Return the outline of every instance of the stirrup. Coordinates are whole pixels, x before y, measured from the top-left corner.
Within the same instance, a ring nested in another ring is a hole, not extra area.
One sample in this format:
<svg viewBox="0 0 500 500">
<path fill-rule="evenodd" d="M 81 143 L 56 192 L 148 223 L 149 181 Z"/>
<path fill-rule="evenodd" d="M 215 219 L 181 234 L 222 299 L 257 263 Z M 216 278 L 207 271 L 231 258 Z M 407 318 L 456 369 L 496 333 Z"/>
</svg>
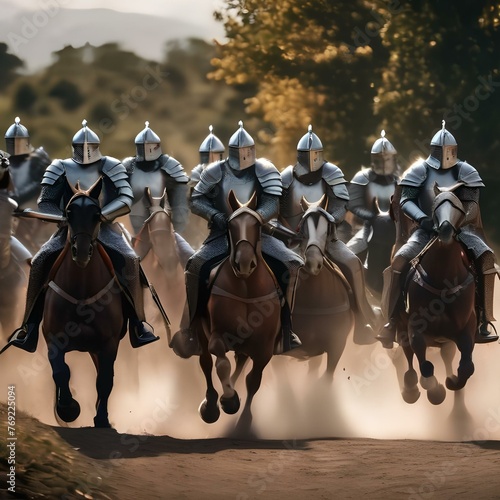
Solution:
<svg viewBox="0 0 500 500">
<path fill-rule="evenodd" d="M 385 324 L 378 334 L 377 334 L 375 338 L 382 343 L 382 346 L 387 349 L 391 349 L 394 347 L 394 343 L 396 339 L 396 325 L 395 321 L 391 320 L 386 324 Z"/>
<path fill-rule="evenodd" d="M 499 335 L 498 337 L 497 331 L 495 327 L 491 322 L 486 321 L 484 322 L 480 322 L 478 329 L 476 330 L 475 339 L 475 343 L 481 344 L 494 342 L 499 340 Z M 494 331 L 494 333 L 487 329 L 488 325 L 492 327 Z"/>
<path fill-rule="evenodd" d="M 195 355 L 201 355 L 202 351 L 198 337 L 194 334 L 190 328 L 182 328 L 174 334 L 171 341 L 169 345 L 173 350 L 176 355 L 184 359 L 187 359 Z"/>
<path fill-rule="evenodd" d="M 0 351 L 0 355 L 11 346 L 14 346 L 23 350 L 30 353 L 34 353 L 36 351 L 38 342 L 38 329 L 39 325 L 34 323 L 30 323 L 32 324 L 27 324 L 15 330 L 9 339 L 8 343 Z"/>
<path fill-rule="evenodd" d="M 129 321 L 129 329 L 130 341 L 133 348 L 137 348 L 151 343 L 159 340 L 159 337 L 157 336 L 151 331 L 144 326 L 144 322 L 138 321 L 133 323 Z"/>
</svg>

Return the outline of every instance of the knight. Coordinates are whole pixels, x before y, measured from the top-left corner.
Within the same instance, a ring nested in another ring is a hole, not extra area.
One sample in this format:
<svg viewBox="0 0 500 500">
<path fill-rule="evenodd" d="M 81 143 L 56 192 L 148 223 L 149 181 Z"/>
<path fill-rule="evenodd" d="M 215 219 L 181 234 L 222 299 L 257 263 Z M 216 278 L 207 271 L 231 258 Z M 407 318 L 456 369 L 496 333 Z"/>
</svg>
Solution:
<svg viewBox="0 0 500 500">
<path fill-rule="evenodd" d="M 174 337 L 172 343 L 175 352 L 183 358 L 200 353 L 199 341 L 193 327 L 193 321 L 203 310 L 207 303 L 209 291 L 207 284 L 211 270 L 229 254 L 229 246 L 227 232 L 227 223 L 231 210 L 228 203 L 228 195 L 232 189 L 240 203 L 248 202 L 255 191 L 257 198 L 257 206 L 255 210 L 264 224 L 277 217 L 282 186 L 280 173 L 270 161 L 262 158 L 256 159 L 255 142 L 240 121 L 238 130 L 231 136 L 228 144 L 229 154 L 227 158 L 210 164 L 204 169 L 191 197 L 191 211 L 208 221 L 209 235 L 200 248 L 188 261 L 185 272 L 189 314 L 189 324 L 181 324 L 181 329 Z M 264 258 L 274 274 L 283 296 L 281 317 L 282 329 L 282 340 L 276 352 L 281 353 L 301 345 L 300 339 L 291 330 L 291 310 L 298 271 L 303 263 L 299 256 L 290 250 L 280 241 L 266 234 L 262 234 L 262 251 Z"/>
<path fill-rule="evenodd" d="M 81 128 L 72 138 L 72 157 L 64 160 L 55 160 L 47 167 L 41 182 L 42 188 L 38 203 L 39 211 L 47 214 L 62 215 L 63 211 L 73 194 L 71 187 L 78 185 L 84 189 L 88 189 L 102 176 L 104 185 L 100 197 L 102 222 L 98 239 L 108 253 L 124 296 L 124 307 L 128 317 L 130 340 L 133 347 L 139 347 L 159 339 L 145 325 L 145 317 L 143 305 L 143 291 L 140 276 L 139 259 L 127 242 L 117 224 L 112 222 L 118 217 L 128 214 L 132 205 L 133 195 L 125 168 L 119 160 L 101 154 L 99 137 L 89 128 L 85 119 Z M 49 241 L 43 245 L 33 259 L 28 286 L 24 319 L 22 326 L 13 333 L 8 343 L 31 353 L 36 350 L 39 334 L 39 326 L 42 318 L 45 293 L 49 274 L 67 239 L 67 226 L 62 224 Z"/>
<path fill-rule="evenodd" d="M 279 222 L 288 229 L 296 231 L 304 212 L 301 202 L 302 196 L 310 202 L 318 201 L 322 196 L 326 195 L 328 201 L 327 210 L 335 221 L 336 225 L 340 224 L 344 218 L 349 197 L 346 180 L 343 173 L 339 167 L 324 160 L 322 142 L 309 125 L 307 133 L 300 139 L 297 145 L 297 163 L 285 168 L 282 173 L 283 187 L 283 192 L 280 203 Z M 373 309 L 366 297 L 363 265 L 357 256 L 339 239 L 332 233 L 327 248 L 328 257 L 339 267 L 349 283 L 353 293 L 354 308 L 356 316 L 355 342 L 359 344 L 375 343 L 374 332 L 378 325 L 379 309 Z"/>
<path fill-rule="evenodd" d="M 499 336 L 488 329 L 494 319 L 493 306 L 494 282 L 497 274 L 494 254 L 485 241 L 482 229 L 479 200 L 480 190 L 484 185 L 476 169 L 465 161 L 459 160 L 457 156 L 457 143 L 454 137 L 446 128 L 443 120 L 441 129 L 433 137 L 430 143 L 430 154 L 426 160 L 419 160 L 406 171 L 399 183 L 401 187 L 400 204 L 401 211 L 418 225 L 406 243 L 397 251 L 392 260 L 391 266 L 384 271 L 384 288 L 382 296 L 382 309 L 387 322 L 383 327 L 377 337 L 385 348 L 392 348 L 396 339 L 397 319 L 404 305 L 402 298 L 403 286 L 412 261 L 423 249 L 434 234 L 432 215 L 432 206 L 435 195 L 435 184 L 439 187 L 451 187 L 460 182 L 460 186 L 454 191 L 466 210 L 466 219 L 458 236 L 473 260 L 477 276 L 477 310 L 479 323 L 475 339 L 476 343 L 488 343 L 498 340 Z"/>
<path fill-rule="evenodd" d="M 374 143 L 371 149 L 371 164 L 369 168 L 363 168 L 355 174 L 348 186 L 349 198 L 347 209 L 360 219 L 363 225 L 349 241 L 347 245 L 350 250 L 360 258 L 366 253 L 368 246 L 368 238 L 370 234 L 372 222 L 377 214 L 378 208 L 383 211 L 389 211 L 392 196 L 399 178 L 398 175 L 397 152 L 394 146 L 386 137 L 383 129 L 380 136 Z"/>
<path fill-rule="evenodd" d="M 144 222 L 150 215 L 144 201 L 145 188 L 149 187 L 152 196 L 161 197 L 164 191 L 166 192 L 168 203 L 172 211 L 172 222 L 176 232 L 182 232 L 186 225 L 189 213 L 187 197 L 187 184 L 189 180 L 181 163 L 171 156 L 162 152 L 160 137 L 149 127 L 149 122 L 146 121 L 144 129 L 138 133 L 135 139 L 136 155 L 132 157 L 127 157 L 122 162 L 128 172 L 133 193 L 134 199 L 129 216 L 135 235 L 139 232 Z"/>
<path fill-rule="evenodd" d="M 191 195 L 193 189 L 200 180 L 201 174 L 208 164 L 223 160 L 225 149 L 224 145 L 220 139 L 213 133 L 213 126 L 209 125 L 209 133 L 199 146 L 199 164 L 194 167 L 191 172 L 190 179 L 188 184 L 191 190 Z"/>
<path fill-rule="evenodd" d="M 41 190 L 41 180 L 45 170 L 51 161 L 43 147 L 34 148 L 31 144 L 28 129 L 20 123 L 20 118 L 16 117 L 14 122 L 7 130 L 5 134 L 6 150 L 9 156 L 9 167 L 12 186 L 10 195 L 17 203 L 19 209 L 32 208 L 36 207 L 38 197 Z M 39 246 L 47 240 L 50 235 L 46 229 L 48 226 L 41 221 L 35 220 L 22 219 L 17 222 L 16 235 L 21 238 L 26 245 L 31 247 L 32 252 L 38 250 Z"/>
</svg>

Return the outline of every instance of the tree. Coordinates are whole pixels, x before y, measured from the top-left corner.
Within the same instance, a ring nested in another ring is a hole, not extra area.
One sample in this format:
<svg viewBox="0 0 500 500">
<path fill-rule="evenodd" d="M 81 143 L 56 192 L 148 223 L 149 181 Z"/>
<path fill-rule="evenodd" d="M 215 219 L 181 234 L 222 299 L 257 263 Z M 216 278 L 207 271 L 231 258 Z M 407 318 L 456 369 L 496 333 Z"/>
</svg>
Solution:
<svg viewBox="0 0 500 500">
<path fill-rule="evenodd" d="M 16 56 L 8 52 L 8 46 L 4 43 L 0 42 L 0 89 L 3 89 L 14 80 L 16 75 L 16 71 L 24 66 L 24 62 Z"/>
<path fill-rule="evenodd" d="M 381 43 L 380 33 L 389 20 L 384 9 L 364 0 L 355 0 L 351 2 L 330 2 L 326 0 L 285 0 L 278 2 L 270 0 L 229 0 L 216 16 L 224 25 L 228 42 L 219 47 L 219 56 L 213 60 L 214 70 L 210 76 L 215 79 L 223 79 L 231 85 L 251 82 L 259 86 L 255 96 L 247 100 L 247 111 L 263 117 L 271 126 L 271 132 L 259 131 L 273 145 L 273 156 L 282 167 L 294 160 L 297 141 L 306 132 L 309 122 L 322 140 L 327 158 L 351 165 L 353 171 L 366 159 L 365 138 L 373 133 L 376 122 L 373 113 L 373 103 L 381 77 L 381 70 L 387 59 L 387 54 Z"/>
</svg>

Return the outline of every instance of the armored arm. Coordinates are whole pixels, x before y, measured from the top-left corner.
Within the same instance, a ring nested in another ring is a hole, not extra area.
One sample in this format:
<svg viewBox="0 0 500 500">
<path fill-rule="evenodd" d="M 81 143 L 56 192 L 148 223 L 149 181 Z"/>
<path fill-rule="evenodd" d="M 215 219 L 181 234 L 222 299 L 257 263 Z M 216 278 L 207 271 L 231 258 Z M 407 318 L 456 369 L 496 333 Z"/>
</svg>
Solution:
<svg viewBox="0 0 500 500">
<path fill-rule="evenodd" d="M 10 177 L 8 168 L 9 166 L 9 161 L 0 151 L 0 189 L 6 189 L 9 187 L 10 181 Z"/>
<path fill-rule="evenodd" d="M 402 190 L 401 194 L 400 205 L 404 213 L 413 220 L 419 223 L 425 220 L 429 220 L 429 218 L 420 208 L 417 203 L 419 195 L 420 187 L 402 186 Z"/>
<path fill-rule="evenodd" d="M 22 205 L 40 193 L 40 184 L 46 169 L 51 163 L 48 155 L 42 147 L 38 148 L 29 155 L 30 180 L 23 185 L 19 186 L 15 186 L 15 192 L 14 197 L 19 204 Z"/>
<path fill-rule="evenodd" d="M 104 221 L 111 222 L 116 218 L 125 215 L 129 213 L 133 202 L 133 192 L 128 179 L 128 175 L 126 170 L 122 163 L 112 157 L 107 157 L 106 162 L 103 167 L 102 172 L 104 176 L 103 180 L 107 185 L 112 184 L 109 189 L 114 195 L 111 200 L 105 199 L 105 204 L 101 211 L 101 216 Z"/>
<path fill-rule="evenodd" d="M 479 188 L 462 187 L 457 190 L 457 197 L 461 200 L 463 205 L 466 212 L 466 217 L 463 225 L 471 224 L 476 225 L 478 220 L 479 212 Z"/>
<path fill-rule="evenodd" d="M 365 196 L 366 186 L 358 184 L 351 183 L 348 188 L 349 196 L 349 201 L 347 205 L 347 209 L 360 218 L 364 220 L 370 221 L 375 217 L 375 213 L 369 209 L 365 206 L 366 194 Z"/>
<path fill-rule="evenodd" d="M 222 230 L 226 229 L 227 221 L 227 215 L 215 208 L 211 200 L 208 195 L 194 190 L 190 202 L 190 206 L 192 213 L 203 218 L 209 222 L 209 228 L 215 227 Z"/>
<path fill-rule="evenodd" d="M 40 195 L 38 199 L 38 208 L 40 212 L 61 216 L 63 215 L 63 211 L 62 202 L 64 195 L 66 181 L 66 177 L 60 177 L 52 184 L 42 183 L 42 187 Z"/>
<path fill-rule="evenodd" d="M 259 204 L 255 211 L 259 214 L 262 219 L 263 224 L 267 223 L 272 219 L 278 216 L 280 200 L 278 195 L 271 194 L 263 192 L 260 197 Z"/>
<path fill-rule="evenodd" d="M 188 218 L 189 213 L 188 202 L 188 183 L 180 183 L 167 177 L 166 185 L 166 189 L 169 203 L 172 210 L 172 220 L 174 228 L 177 232 L 181 232 L 185 228 Z"/>
</svg>

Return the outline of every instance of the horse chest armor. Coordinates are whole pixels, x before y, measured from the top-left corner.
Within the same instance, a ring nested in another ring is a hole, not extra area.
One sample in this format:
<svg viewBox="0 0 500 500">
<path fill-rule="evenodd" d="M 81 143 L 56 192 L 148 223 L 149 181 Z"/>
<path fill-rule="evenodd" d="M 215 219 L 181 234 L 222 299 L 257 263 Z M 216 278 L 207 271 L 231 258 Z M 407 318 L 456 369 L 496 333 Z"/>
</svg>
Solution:
<svg viewBox="0 0 500 500">
<path fill-rule="evenodd" d="M 100 161 L 84 166 L 71 160 L 66 160 L 62 163 L 64 164 L 66 177 L 72 186 L 76 186 L 77 182 L 78 182 L 81 189 L 87 190 L 100 178 L 102 174 L 101 170 L 102 166 L 102 162 Z"/>
<path fill-rule="evenodd" d="M 420 189 L 420 193 L 418 201 L 420 207 L 430 218 L 432 215 L 432 206 L 436 195 L 433 187 L 437 184 L 438 187 L 451 187 L 458 181 L 458 171 L 455 167 L 448 169 L 440 169 L 438 170 L 430 168 L 428 170 L 427 176 Z"/>
<path fill-rule="evenodd" d="M 322 196 L 326 194 L 326 185 L 322 179 L 312 184 L 303 184 L 294 178 L 286 193 L 280 208 L 280 215 L 289 224 L 291 228 L 296 228 L 298 225 L 303 215 L 304 211 L 301 204 L 301 200 L 303 196 L 308 202 L 315 202 L 320 200 Z"/>
<path fill-rule="evenodd" d="M 261 193 L 261 187 L 259 182 L 255 175 L 253 169 L 241 172 L 238 176 L 234 174 L 231 168 L 227 167 L 223 172 L 221 181 L 219 184 L 215 194 L 215 207 L 219 210 L 229 215 L 233 211 L 228 202 L 228 196 L 231 190 L 233 191 L 237 198 L 241 203 L 245 203 L 249 201 L 254 192 Z"/>
<path fill-rule="evenodd" d="M 369 208 L 373 207 L 376 200 L 382 211 L 388 211 L 390 207 L 391 196 L 394 194 L 395 187 L 395 183 L 385 185 L 373 182 L 369 182 L 367 186 L 365 198 L 365 206 Z"/>
</svg>

